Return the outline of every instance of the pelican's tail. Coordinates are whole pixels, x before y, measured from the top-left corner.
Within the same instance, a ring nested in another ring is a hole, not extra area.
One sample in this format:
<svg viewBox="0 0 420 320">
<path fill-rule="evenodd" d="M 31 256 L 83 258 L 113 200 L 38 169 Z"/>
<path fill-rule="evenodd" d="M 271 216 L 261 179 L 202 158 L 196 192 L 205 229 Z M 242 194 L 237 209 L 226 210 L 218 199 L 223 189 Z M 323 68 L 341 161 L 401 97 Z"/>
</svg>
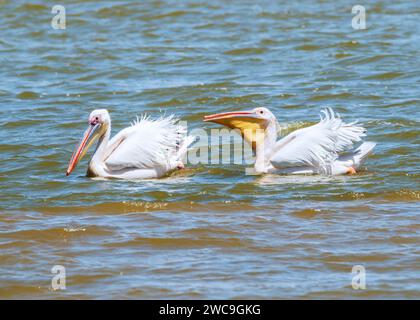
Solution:
<svg viewBox="0 0 420 320">
<path fill-rule="evenodd" d="M 331 175 L 337 175 L 349 173 L 352 174 L 356 172 L 356 171 L 366 159 L 372 152 L 377 143 L 374 142 L 363 142 L 359 147 L 351 152 L 341 156 L 332 164 L 331 169 Z"/>
<path fill-rule="evenodd" d="M 376 144 L 375 142 L 371 142 L 367 141 L 367 142 L 362 143 L 358 148 L 354 150 L 353 157 L 354 164 L 355 168 L 358 168 L 372 152 Z"/>
</svg>

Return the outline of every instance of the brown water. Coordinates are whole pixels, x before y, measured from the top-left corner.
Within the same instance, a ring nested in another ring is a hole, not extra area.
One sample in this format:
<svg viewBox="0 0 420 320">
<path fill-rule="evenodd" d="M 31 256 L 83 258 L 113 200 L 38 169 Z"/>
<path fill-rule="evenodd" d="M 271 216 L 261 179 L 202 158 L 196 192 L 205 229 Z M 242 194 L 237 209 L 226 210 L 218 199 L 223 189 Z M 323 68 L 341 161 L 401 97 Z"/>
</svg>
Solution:
<svg viewBox="0 0 420 320">
<path fill-rule="evenodd" d="M 58 31 L 51 28 L 51 4 L 46 1 L 0 1 L 0 129 L 0 298 L 147 298 L 420 298 L 419 221 L 419 71 L 419 4 L 415 1 L 396 1 L 386 4 L 371 0 L 367 6 L 367 30 L 353 30 L 351 8 L 346 1 L 300 1 L 296 3 L 267 1 L 209 1 L 169 1 L 122 1 L 71 1 L 67 6 L 67 29 Z M 154 181 L 97 181 L 84 177 L 88 159 L 81 162 L 73 175 L 66 178 L 64 173 L 73 148 L 85 126 L 87 116 L 94 108 L 107 108 L 111 113 L 114 132 L 125 127 L 138 114 L 145 112 L 158 116 L 159 110 L 175 114 L 188 121 L 189 129 L 217 127 L 200 121 L 204 114 L 250 108 L 264 105 L 275 113 L 280 122 L 294 129 L 316 122 L 321 107 L 332 106 L 348 121 L 359 119 L 368 129 L 369 140 L 378 142 L 377 148 L 361 172 L 354 176 L 327 177 L 246 176 L 242 165 L 222 164 L 194 165 L 172 176 Z M 363 265 L 366 270 L 366 290 L 354 290 L 351 285 L 353 265 Z M 53 265 L 66 267 L 66 289 L 53 291 L 51 287 Z"/>
</svg>

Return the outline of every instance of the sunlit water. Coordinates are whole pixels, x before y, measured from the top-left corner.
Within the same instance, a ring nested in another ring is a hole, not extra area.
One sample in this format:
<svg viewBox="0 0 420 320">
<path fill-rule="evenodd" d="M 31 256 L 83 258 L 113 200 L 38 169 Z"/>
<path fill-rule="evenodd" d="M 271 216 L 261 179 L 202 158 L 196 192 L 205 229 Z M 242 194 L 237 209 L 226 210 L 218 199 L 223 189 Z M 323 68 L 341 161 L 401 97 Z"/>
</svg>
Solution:
<svg viewBox="0 0 420 320">
<path fill-rule="evenodd" d="M 4 1 L 0 2 L 0 127 L 0 298 L 391 298 L 420 298 L 419 222 L 419 84 L 419 19 L 420 7 L 417 1 L 367 2 L 367 30 L 353 30 L 351 8 L 347 1 L 299 1 L 295 3 L 271 1 L 142 1 L 136 4 L 128 1 L 72 1 L 67 6 L 67 29 L 54 31 L 51 26 L 51 3 L 46 1 Z M 123 128 L 138 114 L 174 113 L 188 122 L 189 128 L 218 128 L 200 120 L 209 113 L 253 108 L 264 105 L 273 111 L 281 123 L 299 127 L 314 123 L 322 106 L 332 106 L 348 121 L 359 119 L 368 129 L 369 139 L 379 144 L 361 172 L 353 176 L 331 177 L 248 176 L 241 165 L 196 164 L 169 177 L 154 181 L 118 181 L 92 180 L 84 176 L 88 159 L 83 160 L 70 178 L 64 174 L 73 149 L 85 126 L 89 112 L 96 108 L 107 108 L 111 113 L 114 133 Z M 66 267 L 66 291 L 51 290 L 51 269 L 55 264 Z M 366 290 L 351 289 L 353 265 L 363 265 L 366 271 Z"/>
</svg>

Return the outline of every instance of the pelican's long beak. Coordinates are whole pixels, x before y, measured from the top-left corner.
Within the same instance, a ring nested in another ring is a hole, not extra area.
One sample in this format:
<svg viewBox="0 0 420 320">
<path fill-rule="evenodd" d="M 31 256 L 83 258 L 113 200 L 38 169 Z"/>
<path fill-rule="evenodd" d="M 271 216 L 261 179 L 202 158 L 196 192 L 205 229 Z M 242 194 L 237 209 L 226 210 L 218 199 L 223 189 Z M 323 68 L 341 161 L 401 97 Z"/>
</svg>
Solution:
<svg viewBox="0 0 420 320">
<path fill-rule="evenodd" d="M 255 150 L 255 143 L 259 136 L 262 137 L 268 124 L 268 120 L 260 116 L 256 113 L 252 111 L 237 111 L 233 112 L 229 112 L 216 114 L 205 116 L 203 120 L 206 122 L 211 122 L 218 123 L 233 129 L 238 129 L 245 140 L 252 144 L 253 149 Z"/>
<path fill-rule="evenodd" d="M 96 139 L 99 135 L 99 131 L 98 128 L 102 125 L 100 124 L 91 124 L 87 129 L 84 134 L 80 142 L 74 152 L 69 163 L 68 168 L 66 172 L 66 176 L 70 175 L 70 174 L 74 169 L 77 165 L 79 161 L 83 158 L 87 151 L 90 147 L 96 140 Z"/>
</svg>

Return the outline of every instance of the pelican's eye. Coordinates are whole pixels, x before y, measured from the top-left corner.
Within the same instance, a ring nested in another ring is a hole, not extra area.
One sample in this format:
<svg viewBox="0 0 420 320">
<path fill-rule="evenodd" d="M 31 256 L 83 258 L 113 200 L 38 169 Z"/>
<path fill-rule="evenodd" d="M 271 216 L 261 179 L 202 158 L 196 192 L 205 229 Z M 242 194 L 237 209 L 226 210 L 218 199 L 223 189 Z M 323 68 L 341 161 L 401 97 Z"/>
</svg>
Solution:
<svg viewBox="0 0 420 320">
<path fill-rule="evenodd" d="M 95 125 L 99 123 L 99 117 L 97 116 L 93 117 L 92 117 L 90 121 L 89 121 L 91 125 Z"/>
<path fill-rule="evenodd" d="M 264 111 L 262 110 L 259 111 L 260 114 L 264 114 Z"/>
</svg>

